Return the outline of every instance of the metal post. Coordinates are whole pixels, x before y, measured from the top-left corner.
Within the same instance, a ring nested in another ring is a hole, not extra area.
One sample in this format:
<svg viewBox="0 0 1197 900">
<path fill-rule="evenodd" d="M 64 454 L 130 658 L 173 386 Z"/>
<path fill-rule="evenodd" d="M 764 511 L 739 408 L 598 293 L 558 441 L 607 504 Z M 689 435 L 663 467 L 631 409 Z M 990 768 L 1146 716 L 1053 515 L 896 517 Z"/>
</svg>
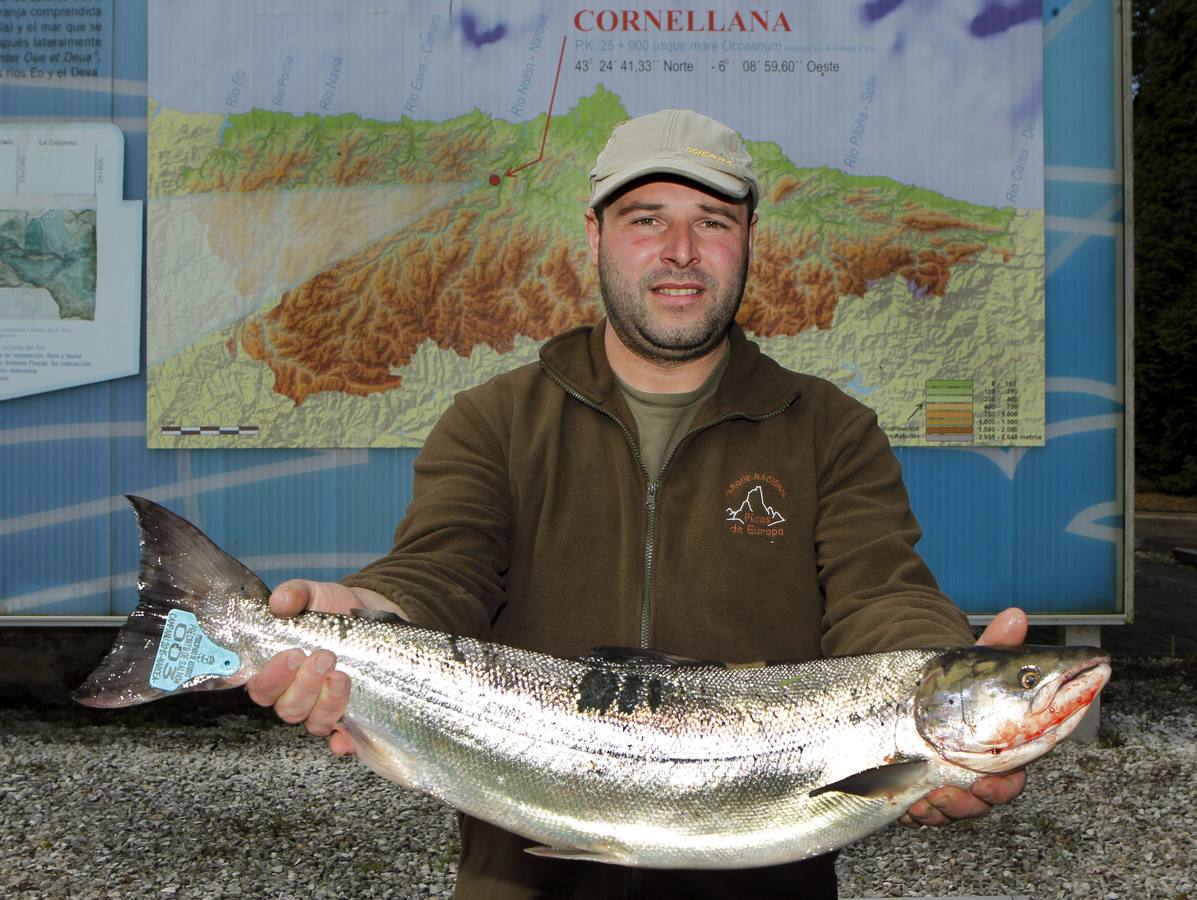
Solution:
<svg viewBox="0 0 1197 900">
<path fill-rule="evenodd" d="M 1094 743 L 1098 736 L 1100 713 L 1100 693 L 1093 701 L 1085 716 L 1071 736 L 1072 739 L 1082 743 Z M 1085 646 L 1100 647 L 1101 627 L 1097 625 L 1065 625 L 1064 643 L 1068 646 Z"/>
</svg>

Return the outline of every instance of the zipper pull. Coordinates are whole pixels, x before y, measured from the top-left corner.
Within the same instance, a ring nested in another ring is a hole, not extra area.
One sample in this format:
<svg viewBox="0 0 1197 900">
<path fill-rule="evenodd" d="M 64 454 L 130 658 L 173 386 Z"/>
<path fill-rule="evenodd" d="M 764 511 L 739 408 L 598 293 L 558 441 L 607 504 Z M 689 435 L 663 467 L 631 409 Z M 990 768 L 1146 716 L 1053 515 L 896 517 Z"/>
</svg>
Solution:
<svg viewBox="0 0 1197 900">
<path fill-rule="evenodd" d="M 648 490 L 645 503 L 646 508 L 650 511 L 655 510 L 656 494 L 659 484 L 656 482 L 651 482 L 648 486 Z"/>
</svg>

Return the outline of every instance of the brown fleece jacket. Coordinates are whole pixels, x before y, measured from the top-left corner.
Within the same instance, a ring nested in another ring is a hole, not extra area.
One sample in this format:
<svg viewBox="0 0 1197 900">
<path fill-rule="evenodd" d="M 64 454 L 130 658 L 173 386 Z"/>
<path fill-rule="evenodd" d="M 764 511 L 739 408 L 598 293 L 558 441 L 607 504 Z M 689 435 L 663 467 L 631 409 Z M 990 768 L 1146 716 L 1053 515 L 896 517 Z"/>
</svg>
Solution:
<svg viewBox="0 0 1197 900">
<path fill-rule="evenodd" d="M 372 589 L 396 601 L 418 623 L 562 656 L 580 656 L 599 645 L 646 646 L 693 657 L 734 661 L 798 659 L 973 642 L 967 620 L 942 592 L 914 548 L 921 534 L 902 482 L 900 468 L 871 411 L 824 380 L 784 370 L 733 327 L 729 368 L 654 484 L 639 461 L 636 428 L 603 351 L 603 323 L 566 332 L 543 346 L 540 365 L 528 365 L 459 395 L 433 431 L 415 465 L 414 499 L 397 531 L 393 552 L 343 582 Z M 528 842 L 467 817 L 457 896 L 497 898 L 535 897 L 702 896 L 734 887 L 738 896 L 775 896 L 774 887 L 802 885 L 803 896 L 834 896 L 834 874 L 826 857 L 766 870 L 737 871 L 723 889 L 716 873 L 631 872 L 597 864 L 539 859 L 520 852 Z"/>
</svg>

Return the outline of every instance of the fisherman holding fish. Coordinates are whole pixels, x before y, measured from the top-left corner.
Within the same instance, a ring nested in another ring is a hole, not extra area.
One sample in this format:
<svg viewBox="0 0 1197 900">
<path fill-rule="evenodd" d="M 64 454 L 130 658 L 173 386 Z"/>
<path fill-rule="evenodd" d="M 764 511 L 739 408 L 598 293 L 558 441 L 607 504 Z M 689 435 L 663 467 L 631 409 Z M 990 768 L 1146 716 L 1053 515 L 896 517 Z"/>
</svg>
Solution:
<svg viewBox="0 0 1197 900">
<path fill-rule="evenodd" d="M 753 252 L 761 187 L 736 132 L 691 110 L 664 110 L 617 125 L 590 174 L 590 200 L 584 219 L 591 262 L 598 268 L 606 319 L 547 341 L 538 365 L 526 366 L 459 395 L 432 432 L 415 466 L 414 494 L 389 555 L 339 583 L 285 581 L 270 596 L 270 610 L 285 618 L 307 610 L 344 614 L 356 609 L 396 612 L 412 623 L 563 657 L 583 657 L 595 646 L 650 648 L 704 660 L 810 659 L 913 648 L 967 645 L 974 639 L 966 619 L 942 592 L 914 548 L 920 534 L 888 442 L 871 411 L 821 379 L 787 371 L 763 354 L 735 323 Z M 464 815 L 457 897 L 836 897 L 834 853 L 785 864 L 738 870 L 634 869 L 524 853 L 532 842 Z M 339 725 L 353 687 L 330 651 L 279 653 L 247 684 L 251 698 L 328 740 L 334 754 L 354 753 L 354 740 Z M 1026 778 L 1021 769 L 977 780 L 970 790 L 944 786 L 911 805 L 902 822 L 934 826 L 980 815 L 1020 794 Z M 1009 609 L 990 623 L 979 643 L 1018 646 L 1025 636 L 1026 616 Z"/>
</svg>

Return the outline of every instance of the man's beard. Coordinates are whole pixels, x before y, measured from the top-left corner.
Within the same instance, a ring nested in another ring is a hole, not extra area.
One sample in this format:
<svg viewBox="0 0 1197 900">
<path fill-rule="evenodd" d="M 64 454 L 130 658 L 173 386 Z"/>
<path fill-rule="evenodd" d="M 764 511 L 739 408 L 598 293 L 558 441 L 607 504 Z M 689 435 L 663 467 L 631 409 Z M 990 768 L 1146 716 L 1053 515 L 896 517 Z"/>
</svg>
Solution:
<svg viewBox="0 0 1197 900">
<path fill-rule="evenodd" d="M 704 272 L 663 268 L 648 273 L 635 284 L 628 283 L 599 245 L 599 275 L 601 291 L 609 322 L 622 343 L 635 354 L 649 361 L 665 364 L 678 364 L 705 356 L 717 347 L 726 336 L 740 306 L 748 272 L 748 255 L 746 250 L 739 275 L 732 283 L 722 284 Z M 670 281 L 702 284 L 707 304 L 700 319 L 684 324 L 671 324 L 653 321 L 646 298 L 653 284 Z"/>
</svg>

